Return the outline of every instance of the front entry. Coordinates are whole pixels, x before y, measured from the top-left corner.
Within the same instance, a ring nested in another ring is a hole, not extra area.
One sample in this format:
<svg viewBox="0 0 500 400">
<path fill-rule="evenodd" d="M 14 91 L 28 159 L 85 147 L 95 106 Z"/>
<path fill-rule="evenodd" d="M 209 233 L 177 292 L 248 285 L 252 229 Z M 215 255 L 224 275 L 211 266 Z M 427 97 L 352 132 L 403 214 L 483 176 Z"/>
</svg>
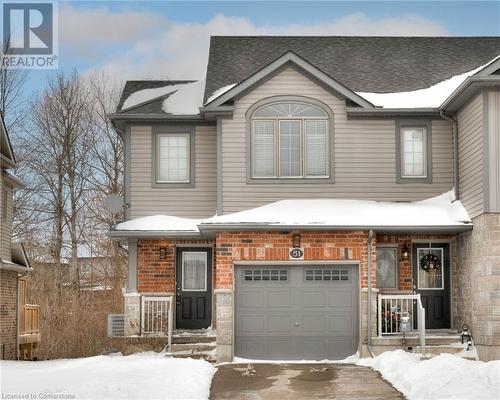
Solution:
<svg viewBox="0 0 500 400">
<path fill-rule="evenodd" d="M 422 304 L 425 309 L 426 329 L 437 329 L 450 328 L 450 260 L 449 243 L 413 243 L 413 280 L 415 291 L 421 295 Z M 438 268 L 426 268 L 426 259 L 434 262 L 436 259 L 438 263 Z"/>
<path fill-rule="evenodd" d="M 212 291 L 212 248 L 198 248 L 178 248 L 176 256 L 176 325 L 177 329 L 199 329 L 208 328 L 211 323 Z"/>
</svg>

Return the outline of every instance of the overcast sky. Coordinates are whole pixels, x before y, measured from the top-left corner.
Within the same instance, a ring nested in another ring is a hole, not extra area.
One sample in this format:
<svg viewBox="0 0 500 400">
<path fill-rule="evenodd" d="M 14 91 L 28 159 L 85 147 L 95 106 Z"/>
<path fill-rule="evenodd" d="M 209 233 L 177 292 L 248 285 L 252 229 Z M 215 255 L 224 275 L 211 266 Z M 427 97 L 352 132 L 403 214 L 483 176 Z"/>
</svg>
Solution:
<svg viewBox="0 0 500 400">
<path fill-rule="evenodd" d="M 59 67 L 68 72 L 75 68 L 81 72 L 97 69 L 102 69 L 121 79 L 143 79 L 148 78 L 193 79 L 202 78 L 206 65 L 210 35 L 367 35 L 496 36 L 500 34 L 500 1 L 430 1 L 401 2 L 357 1 L 345 2 L 335 1 L 325 2 L 199 2 L 131 1 L 125 2 L 85 1 L 59 2 Z M 33 73 L 28 89 L 40 89 L 47 71 Z"/>
</svg>

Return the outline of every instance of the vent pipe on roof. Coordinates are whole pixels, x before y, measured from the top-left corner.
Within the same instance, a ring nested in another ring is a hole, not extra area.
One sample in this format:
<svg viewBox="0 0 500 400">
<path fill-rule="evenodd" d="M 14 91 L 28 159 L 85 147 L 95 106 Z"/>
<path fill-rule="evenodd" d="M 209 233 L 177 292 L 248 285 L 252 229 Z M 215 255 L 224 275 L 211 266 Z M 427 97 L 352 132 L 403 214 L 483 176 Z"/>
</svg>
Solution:
<svg viewBox="0 0 500 400">
<path fill-rule="evenodd" d="M 458 155 L 458 127 L 457 120 L 444 114 L 444 110 L 440 110 L 440 116 L 445 120 L 452 124 L 453 146 L 453 182 L 454 188 L 455 200 L 459 200 L 459 189 L 458 187 L 459 175 L 458 166 L 459 168 Z"/>
</svg>

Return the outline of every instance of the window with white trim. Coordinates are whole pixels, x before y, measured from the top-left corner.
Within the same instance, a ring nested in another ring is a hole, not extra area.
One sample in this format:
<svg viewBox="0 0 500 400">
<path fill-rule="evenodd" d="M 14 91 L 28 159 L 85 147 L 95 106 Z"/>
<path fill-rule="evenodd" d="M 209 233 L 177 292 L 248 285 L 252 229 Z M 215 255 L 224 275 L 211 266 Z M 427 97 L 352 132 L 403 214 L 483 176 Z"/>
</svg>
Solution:
<svg viewBox="0 0 500 400">
<path fill-rule="evenodd" d="M 401 178 L 427 178 L 427 128 L 424 126 L 402 126 L 400 130 L 401 156 Z"/>
<path fill-rule="evenodd" d="M 190 134 L 186 133 L 167 133 L 157 135 L 157 175 L 156 179 L 158 183 L 190 183 Z"/>
<path fill-rule="evenodd" d="M 330 178 L 329 123 L 328 114 L 318 106 L 306 103 L 289 101 L 269 104 L 259 108 L 252 114 L 251 133 L 251 178 Z"/>
</svg>

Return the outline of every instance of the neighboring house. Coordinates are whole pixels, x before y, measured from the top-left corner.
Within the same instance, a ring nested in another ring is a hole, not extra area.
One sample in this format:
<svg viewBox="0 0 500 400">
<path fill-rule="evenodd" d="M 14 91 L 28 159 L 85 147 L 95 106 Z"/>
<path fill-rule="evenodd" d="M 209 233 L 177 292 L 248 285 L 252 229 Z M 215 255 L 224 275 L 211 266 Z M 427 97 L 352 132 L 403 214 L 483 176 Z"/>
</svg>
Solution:
<svg viewBox="0 0 500 400">
<path fill-rule="evenodd" d="M 212 37 L 206 76 L 203 81 L 128 81 L 116 113 L 110 116 L 125 145 L 125 198 L 126 220 L 113 228 L 111 237 L 129 242 L 129 279 L 124 301 L 124 335 L 146 337 L 164 332 L 168 300 L 174 297 L 175 329 L 213 329 L 216 333 L 218 361 L 227 361 L 235 357 L 277 359 L 313 359 L 340 358 L 360 350 L 362 355 L 389 349 L 391 334 L 399 333 L 400 311 L 409 311 L 412 327 L 424 338 L 424 327 L 435 334 L 469 325 L 481 360 L 500 358 L 499 292 L 500 260 L 500 38 L 298 37 Z"/>
<path fill-rule="evenodd" d="M 28 276 L 31 268 L 22 243 L 12 243 L 13 191 L 23 183 L 8 171 L 16 167 L 16 161 L 2 115 L 0 113 L 0 164 L 1 168 L 0 187 L 1 196 L 0 207 L 1 222 L 0 299 L 0 358 L 5 359 L 31 359 L 36 355 L 35 350 L 40 339 L 39 324 L 39 306 L 28 303 L 29 296 L 27 282 Z"/>
</svg>

